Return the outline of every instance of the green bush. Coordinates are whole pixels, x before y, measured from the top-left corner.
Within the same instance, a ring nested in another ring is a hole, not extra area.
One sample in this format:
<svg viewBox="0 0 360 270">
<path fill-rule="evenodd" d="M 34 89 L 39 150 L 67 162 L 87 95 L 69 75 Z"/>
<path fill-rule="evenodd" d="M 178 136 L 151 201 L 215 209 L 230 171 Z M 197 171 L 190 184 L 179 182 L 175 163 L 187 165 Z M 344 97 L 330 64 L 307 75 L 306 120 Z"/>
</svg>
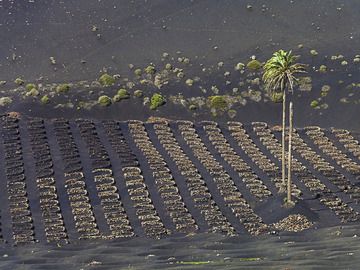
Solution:
<svg viewBox="0 0 360 270">
<path fill-rule="evenodd" d="M 150 65 L 148 66 L 144 69 L 145 73 L 150 74 L 154 74 L 156 71 L 154 66 Z"/>
<path fill-rule="evenodd" d="M 110 86 L 115 84 L 115 78 L 106 73 L 102 74 L 98 80 L 102 86 Z"/>
<path fill-rule="evenodd" d="M 209 97 L 210 101 L 210 107 L 217 110 L 225 111 L 227 109 L 228 105 L 228 104 L 224 96 L 211 96 Z"/>
<path fill-rule="evenodd" d="M 39 95 L 39 91 L 35 88 L 33 88 L 25 94 L 27 95 L 25 96 L 33 96 L 34 97 Z"/>
<path fill-rule="evenodd" d="M 40 100 L 42 104 L 48 104 L 50 101 L 50 97 L 49 99 L 48 95 L 44 95 Z"/>
<path fill-rule="evenodd" d="M 134 74 L 137 76 L 141 76 L 142 72 L 142 70 L 138 68 L 139 69 L 135 69 Z"/>
<path fill-rule="evenodd" d="M 19 85 L 23 85 L 24 84 L 24 80 L 20 78 L 16 78 L 14 82 L 15 82 L 15 84 Z"/>
<path fill-rule="evenodd" d="M 319 106 L 319 102 L 317 100 L 313 100 L 310 104 L 311 107 L 315 108 Z"/>
<path fill-rule="evenodd" d="M 134 92 L 134 96 L 138 98 L 141 98 L 143 96 L 143 92 L 140 90 L 135 90 Z"/>
<path fill-rule="evenodd" d="M 65 93 L 69 91 L 70 89 L 70 85 L 68 84 L 61 84 L 56 87 L 56 92 L 59 93 Z"/>
<path fill-rule="evenodd" d="M 109 106 L 111 103 L 111 98 L 105 95 L 101 96 L 98 99 L 98 103 L 102 106 Z"/>
<path fill-rule="evenodd" d="M 261 68 L 262 64 L 257 60 L 252 60 L 247 63 L 247 68 L 251 70 L 257 70 Z"/>
<path fill-rule="evenodd" d="M 36 89 L 36 85 L 32 83 L 28 83 L 28 85 L 27 83 L 25 87 L 27 91 L 31 91 L 32 89 Z"/>
<path fill-rule="evenodd" d="M 319 72 L 322 73 L 326 73 L 327 71 L 327 66 L 325 65 L 321 65 L 319 68 Z"/>
<path fill-rule="evenodd" d="M 127 90 L 125 89 L 119 89 L 117 93 L 118 97 L 119 95 L 120 100 L 123 99 L 128 99 L 130 96 Z"/>
<path fill-rule="evenodd" d="M 158 107 L 162 105 L 166 102 L 164 97 L 160 94 L 159 93 L 155 93 L 151 98 L 150 103 L 150 109 L 154 110 L 158 108 Z"/>
<path fill-rule="evenodd" d="M 270 99 L 274 102 L 277 103 L 281 103 L 283 100 L 283 93 L 281 92 L 274 92 L 270 95 Z"/>
</svg>

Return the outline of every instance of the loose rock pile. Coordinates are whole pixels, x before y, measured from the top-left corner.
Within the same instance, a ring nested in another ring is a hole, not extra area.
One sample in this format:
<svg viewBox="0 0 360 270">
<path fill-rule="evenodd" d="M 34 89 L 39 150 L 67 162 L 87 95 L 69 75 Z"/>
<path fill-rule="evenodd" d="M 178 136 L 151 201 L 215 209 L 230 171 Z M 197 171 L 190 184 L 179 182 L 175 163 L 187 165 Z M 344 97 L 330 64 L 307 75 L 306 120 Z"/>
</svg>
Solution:
<svg viewBox="0 0 360 270">
<path fill-rule="evenodd" d="M 287 217 L 274 224 L 273 225 L 275 229 L 283 231 L 295 232 L 299 232 L 308 229 L 313 226 L 313 223 L 308 220 L 305 216 L 298 214 L 294 215 L 290 215 Z"/>
</svg>

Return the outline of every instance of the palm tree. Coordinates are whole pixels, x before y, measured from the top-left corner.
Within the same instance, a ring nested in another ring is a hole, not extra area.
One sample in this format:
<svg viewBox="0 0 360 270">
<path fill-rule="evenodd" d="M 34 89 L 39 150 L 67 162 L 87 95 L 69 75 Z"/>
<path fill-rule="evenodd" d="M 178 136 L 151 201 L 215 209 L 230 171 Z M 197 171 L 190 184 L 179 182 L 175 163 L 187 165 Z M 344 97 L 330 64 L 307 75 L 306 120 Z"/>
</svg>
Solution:
<svg viewBox="0 0 360 270">
<path fill-rule="evenodd" d="M 293 55 L 291 51 L 287 52 L 283 50 L 278 50 L 280 51 L 275 52 L 271 58 L 266 62 L 263 68 L 264 69 L 263 80 L 266 90 L 270 96 L 276 93 L 282 93 L 283 98 L 282 103 L 283 101 L 282 111 L 283 109 L 282 122 L 282 185 L 280 188 L 280 192 L 284 192 L 286 187 L 285 164 L 285 134 L 286 112 L 286 88 L 289 93 L 293 93 L 294 85 L 298 80 L 295 76 L 295 74 L 305 72 L 306 65 L 298 63 L 295 63 L 298 57 Z M 289 180 L 287 184 L 288 188 L 288 202 L 291 203 L 291 170 L 288 174 Z M 291 162 L 291 158 L 287 161 Z M 292 165 L 289 163 L 289 167 Z"/>
</svg>

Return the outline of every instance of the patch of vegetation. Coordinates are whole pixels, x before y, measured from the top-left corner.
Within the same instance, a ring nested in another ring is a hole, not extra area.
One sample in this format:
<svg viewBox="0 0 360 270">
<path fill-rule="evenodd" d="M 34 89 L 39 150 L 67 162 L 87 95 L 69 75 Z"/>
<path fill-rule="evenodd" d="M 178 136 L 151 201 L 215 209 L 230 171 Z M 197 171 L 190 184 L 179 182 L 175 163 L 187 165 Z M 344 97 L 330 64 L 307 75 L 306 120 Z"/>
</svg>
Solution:
<svg viewBox="0 0 360 270">
<path fill-rule="evenodd" d="M 70 89 L 70 85 L 65 83 L 63 84 L 61 84 L 56 87 L 56 92 L 59 93 L 65 93 L 69 91 Z"/>
<path fill-rule="evenodd" d="M 312 78 L 308 76 L 304 77 L 299 77 L 298 80 L 299 90 L 302 91 L 311 91 L 312 89 Z"/>
<path fill-rule="evenodd" d="M 229 109 L 231 110 L 227 110 L 229 111 L 227 112 L 229 117 L 232 119 L 236 117 L 237 111 L 233 109 Z"/>
<path fill-rule="evenodd" d="M 210 108 L 222 111 L 225 111 L 227 109 L 228 105 L 228 104 L 225 97 L 217 95 L 218 96 L 211 96 L 209 97 L 210 103 Z"/>
<path fill-rule="evenodd" d="M 35 88 L 33 88 L 25 94 L 27 95 L 25 96 L 33 96 L 34 97 L 39 95 L 39 91 Z"/>
<path fill-rule="evenodd" d="M 270 98 L 273 102 L 277 103 L 281 103 L 283 100 L 283 92 L 272 92 L 270 96 Z"/>
<path fill-rule="evenodd" d="M 327 71 L 327 66 L 325 65 L 321 65 L 319 68 L 319 72 L 322 73 L 326 73 Z"/>
<path fill-rule="evenodd" d="M 143 96 L 143 92 L 140 90 L 135 90 L 134 92 L 134 96 L 138 98 L 141 98 Z"/>
<path fill-rule="evenodd" d="M 9 97 L 1 97 L 0 100 L 0 106 L 6 106 L 12 103 L 14 101 Z"/>
<path fill-rule="evenodd" d="M 194 82 L 192 79 L 188 79 L 184 82 L 189 86 L 192 86 Z"/>
<path fill-rule="evenodd" d="M 317 56 L 318 54 L 318 53 L 315 49 L 311 49 L 313 50 L 310 50 L 310 54 L 313 56 Z"/>
<path fill-rule="evenodd" d="M 148 66 L 144 69 L 145 73 L 150 74 L 155 74 L 156 70 L 154 66 L 150 65 Z"/>
<path fill-rule="evenodd" d="M 14 82 L 15 82 L 15 84 L 19 85 L 23 85 L 24 84 L 24 80 L 19 77 L 17 78 L 16 78 Z"/>
<path fill-rule="evenodd" d="M 99 97 L 98 100 L 98 104 L 100 104 L 102 106 L 107 106 L 111 105 L 111 98 L 105 95 L 103 95 Z"/>
<path fill-rule="evenodd" d="M 319 102 L 317 100 L 313 100 L 310 104 L 311 107 L 314 108 L 318 107 L 319 106 Z"/>
<path fill-rule="evenodd" d="M 123 99 L 128 99 L 130 96 L 127 90 L 122 88 L 123 89 L 119 89 L 117 93 L 118 97 L 119 95 L 120 100 Z"/>
<path fill-rule="evenodd" d="M 262 66 L 262 64 L 257 60 L 256 59 L 249 61 L 247 64 L 247 68 L 251 70 L 257 70 L 261 68 Z"/>
<path fill-rule="evenodd" d="M 27 91 L 30 91 L 35 88 L 36 90 L 36 85 L 32 83 L 28 83 L 28 85 L 27 83 L 25 87 Z"/>
<path fill-rule="evenodd" d="M 115 84 L 115 78 L 112 76 L 106 73 L 102 74 L 98 80 L 102 86 L 110 86 Z"/>
<path fill-rule="evenodd" d="M 243 70 L 245 66 L 243 63 L 239 62 L 240 63 L 237 63 L 234 69 L 238 71 Z"/>
<path fill-rule="evenodd" d="M 50 97 L 49 99 L 48 95 L 44 95 L 40 100 L 42 104 L 48 104 L 50 101 Z"/>
<path fill-rule="evenodd" d="M 160 94 L 159 93 L 155 93 L 151 98 L 150 103 L 150 109 L 154 110 L 158 108 L 158 107 L 163 105 L 166 102 L 164 97 Z"/>
<path fill-rule="evenodd" d="M 321 96 L 323 97 L 327 96 L 331 88 L 329 85 L 323 85 L 321 89 Z"/>
<path fill-rule="evenodd" d="M 142 70 L 138 68 L 139 69 L 135 69 L 134 74 L 137 76 L 141 76 L 142 72 Z"/>
</svg>

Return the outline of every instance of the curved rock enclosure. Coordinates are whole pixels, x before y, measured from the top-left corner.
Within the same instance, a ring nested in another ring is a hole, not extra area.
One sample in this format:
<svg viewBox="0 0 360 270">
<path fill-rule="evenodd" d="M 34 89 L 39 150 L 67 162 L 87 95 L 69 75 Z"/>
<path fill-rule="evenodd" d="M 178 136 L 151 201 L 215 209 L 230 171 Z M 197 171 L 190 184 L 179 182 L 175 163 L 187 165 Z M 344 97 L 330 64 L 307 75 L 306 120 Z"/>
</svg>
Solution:
<svg viewBox="0 0 360 270">
<path fill-rule="evenodd" d="M 0 153 L 0 190 L 1 238 L 4 243 L 17 244 L 44 242 L 59 244 L 71 243 L 80 239 L 109 239 L 141 236 L 160 238 L 176 234 L 187 234 L 199 232 L 215 232 L 228 235 L 249 234 L 254 236 L 277 232 L 273 224 L 292 214 L 302 214 L 317 227 L 323 227 L 359 221 L 360 145 L 355 134 L 343 129 L 323 129 L 313 126 L 295 130 L 293 146 L 293 196 L 298 202 L 293 209 L 282 208 L 284 195 L 278 193 L 281 181 L 281 147 L 280 142 L 281 130 L 261 122 L 246 124 L 231 122 L 221 125 L 212 121 L 201 122 L 156 120 L 150 123 L 135 120 L 124 122 L 112 120 L 101 121 L 89 119 L 66 120 L 62 119 L 20 118 L 15 115 L 2 115 L 0 122 Z"/>
</svg>

